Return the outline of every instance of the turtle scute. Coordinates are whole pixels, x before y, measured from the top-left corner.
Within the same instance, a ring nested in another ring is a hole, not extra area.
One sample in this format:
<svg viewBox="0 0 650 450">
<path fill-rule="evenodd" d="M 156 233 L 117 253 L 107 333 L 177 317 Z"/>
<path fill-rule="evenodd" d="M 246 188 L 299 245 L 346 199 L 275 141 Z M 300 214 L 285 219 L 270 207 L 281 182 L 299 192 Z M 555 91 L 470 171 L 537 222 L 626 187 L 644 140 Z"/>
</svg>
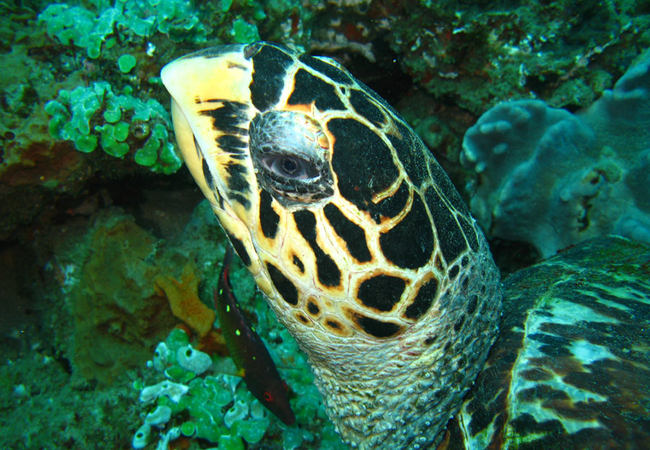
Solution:
<svg viewBox="0 0 650 450">
<path fill-rule="evenodd" d="M 649 449 L 650 438 L 650 246 L 619 237 L 607 236 L 584 242 L 536 265 L 513 274 L 504 281 L 504 311 L 498 340 L 491 350 L 486 364 L 466 398 L 461 409 L 448 428 L 445 449 L 529 449 L 534 450 Z"/>
</svg>

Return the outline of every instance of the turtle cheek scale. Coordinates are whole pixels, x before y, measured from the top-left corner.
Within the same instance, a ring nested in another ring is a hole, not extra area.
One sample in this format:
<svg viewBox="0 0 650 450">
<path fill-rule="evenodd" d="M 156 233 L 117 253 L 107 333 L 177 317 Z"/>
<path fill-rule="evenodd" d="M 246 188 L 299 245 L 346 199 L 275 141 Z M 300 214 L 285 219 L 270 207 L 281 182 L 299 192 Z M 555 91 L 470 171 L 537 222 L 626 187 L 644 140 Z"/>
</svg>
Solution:
<svg viewBox="0 0 650 450">
<path fill-rule="evenodd" d="M 223 46 L 183 57 L 163 68 L 162 79 L 174 100 L 174 126 L 185 161 L 279 320 L 288 328 L 309 358 L 328 413 L 345 442 L 362 449 L 414 449 L 437 445 L 448 419 L 458 410 L 462 399 L 482 367 L 496 334 L 502 299 L 498 275 L 485 240 L 449 180 L 418 137 L 385 101 L 356 80 L 331 59 L 301 55 L 281 45 L 260 42 L 244 46 Z"/>
</svg>

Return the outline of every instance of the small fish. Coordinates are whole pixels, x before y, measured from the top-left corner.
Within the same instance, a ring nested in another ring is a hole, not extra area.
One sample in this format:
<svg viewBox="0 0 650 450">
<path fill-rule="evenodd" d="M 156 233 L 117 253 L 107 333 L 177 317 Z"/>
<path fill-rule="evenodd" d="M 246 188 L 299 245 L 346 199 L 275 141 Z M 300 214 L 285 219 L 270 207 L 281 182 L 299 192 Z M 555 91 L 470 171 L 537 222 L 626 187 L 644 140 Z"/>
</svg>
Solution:
<svg viewBox="0 0 650 450">
<path fill-rule="evenodd" d="M 273 361 L 261 339 L 245 318 L 233 293 L 229 279 L 230 266 L 233 250 L 229 246 L 224 257 L 222 270 L 218 282 L 218 286 L 214 293 L 214 302 L 223 336 L 231 356 L 238 370 L 238 375 L 242 376 L 250 392 L 268 409 L 287 425 L 292 425 L 295 421 L 295 416 L 289 402 L 287 384 L 281 378 Z"/>
</svg>

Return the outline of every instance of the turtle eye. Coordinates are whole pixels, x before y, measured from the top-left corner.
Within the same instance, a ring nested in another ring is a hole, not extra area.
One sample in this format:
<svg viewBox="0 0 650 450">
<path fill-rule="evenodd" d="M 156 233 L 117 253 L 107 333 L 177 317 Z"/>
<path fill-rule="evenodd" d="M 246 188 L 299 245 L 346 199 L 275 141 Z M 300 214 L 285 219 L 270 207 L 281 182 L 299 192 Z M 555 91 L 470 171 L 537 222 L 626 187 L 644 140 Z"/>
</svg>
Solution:
<svg viewBox="0 0 650 450">
<path fill-rule="evenodd" d="M 266 189 L 282 204 L 301 203 L 309 203 L 331 196 L 333 183 L 330 165 L 330 144 L 321 125 L 316 121 L 305 114 L 289 111 L 269 111 L 255 116 L 249 126 L 249 148 L 257 179 L 261 186 Z"/>
<path fill-rule="evenodd" d="M 277 176 L 299 180 L 304 180 L 318 176 L 318 171 L 310 162 L 301 158 L 289 155 L 284 155 L 279 154 L 275 155 L 267 155 L 261 158 L 260 159 L 266 168 Z"/>
<path fill-rule="evenodd" d="M 282 159 L 281 166 L 282 170 L 284 174 L 289 176 L 300 177 L 303 171 L 302 171 L 299 163 L 296 159 L 287 157 Z"/>
</svg>

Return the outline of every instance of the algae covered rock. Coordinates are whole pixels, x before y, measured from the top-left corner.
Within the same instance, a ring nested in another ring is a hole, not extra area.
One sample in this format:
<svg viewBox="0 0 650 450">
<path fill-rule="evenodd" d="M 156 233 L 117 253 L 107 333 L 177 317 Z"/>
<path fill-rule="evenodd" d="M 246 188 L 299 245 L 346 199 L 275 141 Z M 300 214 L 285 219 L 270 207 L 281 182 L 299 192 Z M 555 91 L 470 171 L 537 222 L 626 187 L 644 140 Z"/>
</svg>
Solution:
<svg viewBox="0 0 650 450">
<path fill-rule="evenodd" d="M 125 216 L 114 216 L 96 225 L 93 231 L 90 244 L 92 251 L 80 269 L 80 276 L 74 288 L 69 291 L 74 315 L 74 354 L 73 365 L 78 374 L 86 379 L 109 383 L 114 379 L 124 375 L 127 369 L 137 367 L 148 357 L 150 348 L 156 345 L 176 322 L 165 299 L 155 295 L 153 279 L 162 269 L 155 264 L 154 257 L 158 240 L 136 224 L 133 219 Z"/>
</svg>

